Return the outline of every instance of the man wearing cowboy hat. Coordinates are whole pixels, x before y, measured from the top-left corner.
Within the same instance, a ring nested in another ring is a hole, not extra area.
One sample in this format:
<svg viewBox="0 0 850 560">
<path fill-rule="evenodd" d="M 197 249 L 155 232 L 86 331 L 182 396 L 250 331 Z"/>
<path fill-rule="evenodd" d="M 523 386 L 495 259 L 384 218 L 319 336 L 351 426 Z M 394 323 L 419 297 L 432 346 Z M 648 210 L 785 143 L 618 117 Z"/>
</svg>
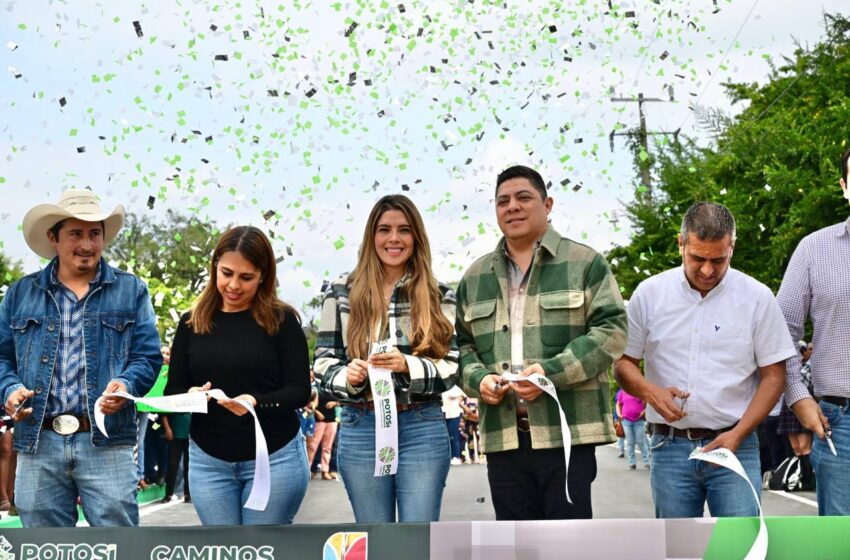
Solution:
<svg viewBox="0 0 850 560">
<path fill-rule="evenodd" d="M 127 399 L 109 395 L 121 390 L 133 395 L 144 395 L 153 384 L 162 362 L 156 322 L 146 285 L 136 276 L 109 266 L 101 256 L 104 246 L 115 237 L 123 224 L 124 208 L 119 205 L 110 213 L 103 212 L 93 192 L 86 190 L 67 190 L 56 204 L 39 204 L 25 215 L 22 227 L 27 244 L 38 255 L 52 261 L 41 271 L 27 276 L 10 286 L 0 306 L 0 392 L 7 412 L 16 421 L 14 443 L 19 454 L 15 501 L 24 527 L 76 526 L 76 500 L 78 495 L 90 526 L 138 526 L 138 508 L 135 497 L 137 479 L 133 451 L 136 435 L 135 407 L 125 406 Z M 100 408 L 106 416 L 107 437 L 94 426 L 95 401 L 104 394 Z"/>
</svg>

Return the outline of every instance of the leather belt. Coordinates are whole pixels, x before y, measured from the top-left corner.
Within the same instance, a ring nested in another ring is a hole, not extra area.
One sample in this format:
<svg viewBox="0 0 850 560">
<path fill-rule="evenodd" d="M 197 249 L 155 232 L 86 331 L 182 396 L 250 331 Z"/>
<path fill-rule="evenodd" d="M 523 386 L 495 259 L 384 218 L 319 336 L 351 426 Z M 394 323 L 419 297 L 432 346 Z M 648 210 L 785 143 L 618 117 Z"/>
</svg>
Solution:
<svg viewBox="0 0 850 560">
<path fill-rule="evenodd" d="M 429 401 L 425 402 L 416 402 L 404 404 L 396 403 L 396 411 L 400 412 L 418 409 L 430 404 L 435 403 L 439 401 Z M 349 406 L 357 409 L 374 411 L 375 407 L 374 401 L 367 401 L 365 402 L 348 402 L 344 403 L 344 406 Z"/>
<path fill-rule="evenodd" d="M 827 396 L 829 395 L 820 397 L 819 401 L 824 401 L 838 406 L 845 407 L 850 403 L 850 398 L 834 396 Z"/>
<path fill-rule="evenodd" d="M 529 420 L 527 416 L 518 416 L 517 419 L 517 430 L 521 432 L 530 432 L 530 425 Z"/>
<path fill-rule="evenodd" d="M 43 429 L 51 430 L 61 435 L 68 435 L 79 432 L 87 432 L 91 430 L 90 420 L 87 415 L 77 416 L 68 414 L 64 414 L 53 417 L 46 417 L 41 425 Z"/>
<path fill-rule="evenodd" d="M 722 433 L 726 432 L 734 428 L 735 425 L 719 429 L 695 428 L 675 428 L 665 424 L 649 423 L 650 429 L 652 434 L 668 436 L 672 432 L 674 437 L 680 437 L 692 440 L 713 439 Z"/>
</svg>

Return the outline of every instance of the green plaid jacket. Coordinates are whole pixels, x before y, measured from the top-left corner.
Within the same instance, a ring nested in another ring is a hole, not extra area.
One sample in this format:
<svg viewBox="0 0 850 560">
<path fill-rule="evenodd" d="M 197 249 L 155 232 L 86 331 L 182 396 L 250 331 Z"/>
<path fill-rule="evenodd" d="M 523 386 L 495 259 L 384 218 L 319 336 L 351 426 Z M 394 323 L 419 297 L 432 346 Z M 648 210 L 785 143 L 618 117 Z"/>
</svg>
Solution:
<svg viewBox="0 0 850 560">
<path fill-rule="evenodd" d="M 536 252 L 527 286 L 523 338 L 524 367 L 538 362 L 555 386 L 572 434 L 571 445 L 608 443 L 616 440 L 613 430 L 607 379 L 608 368 L 622 355 L 626 345 L 626 314 L 616 281 L 604 257 L 588 247 L 565 238 L 549 226 Z M 511 339 L 508 300 L 507 269 L 502 238 L 494 252 L 476 260 L 458 285 L 456 330 L 460 352 L 460 372 L 463 390 L 469 395 L 480 398 L 479 387 L 485 374 L 509 372 L 511 357 Z M 509 394 L 498 406 L 479 403 L 482 444 L 485 452 L 495 452 L 519 448 L 513 396 Z M 554 401 L 545 393 L 527 405 L 533 449 L 563 447 L 558 408 Z"/>
</svg>

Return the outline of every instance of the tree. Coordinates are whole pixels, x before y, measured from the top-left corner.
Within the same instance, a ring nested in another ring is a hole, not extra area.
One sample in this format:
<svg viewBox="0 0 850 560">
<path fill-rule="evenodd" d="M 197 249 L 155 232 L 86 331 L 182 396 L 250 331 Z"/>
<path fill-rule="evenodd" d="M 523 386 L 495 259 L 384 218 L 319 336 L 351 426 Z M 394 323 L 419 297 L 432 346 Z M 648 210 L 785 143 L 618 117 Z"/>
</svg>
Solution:
<svg viewBox="0 0 850 560">
<path fill-rule="evenodd" d="M 0 253 L 0 300 L 1 302 L 9 286 L 25 275 L 19 261 L 12 261 L 2 253 Z"/>
<path fill-rule="evenodd" d="M 627 298 L 642 279 L 679 263 L 676 235 L 682 214 L 693 202 L 708 200 L 725 204 L 737 218 L 737 238 L 733 265 L 777 290 L 789 259 L 801 237 L 815 230 L 847 219 L 847 209 L 837 184 L 840 173 L 837 162 L 850 143 L 850 21 L 841 15 L 825 15 L 828 26 L 824 40 L 809 50 L 798 45 L 792 56 L 784 58 L 781 66 L 773 66 L 767 84 L 724 84 L 733 103 L 749 104 L 738 116 L 730 119 L 712 119 L 712 128 L 716 129 L 716 145 L 702 149 L 692 142 L 660 146 L 654 168 L 658 184 L 654 202 L 639 200 L 626 208 L 635 232 L 629 245 L 616 248 L 608 254 L 622 290 Z"/>
<path fill-rule="evenodd" d="M 120 234 L 108 247 L 106 253 L 107 258 L 116 261 L 119 266 L 138 275 L 147 282 L 158 320 L 158 326 L 162 339 L 169 342 L 181 314 L 187 311 L 207 281 L 209 260 L 221 232 L 212 224 L 169 210 L 163 223 L 152 222 L 148 217 L 128 213 L 125 219 L 125 225 Z"/>
</svg>

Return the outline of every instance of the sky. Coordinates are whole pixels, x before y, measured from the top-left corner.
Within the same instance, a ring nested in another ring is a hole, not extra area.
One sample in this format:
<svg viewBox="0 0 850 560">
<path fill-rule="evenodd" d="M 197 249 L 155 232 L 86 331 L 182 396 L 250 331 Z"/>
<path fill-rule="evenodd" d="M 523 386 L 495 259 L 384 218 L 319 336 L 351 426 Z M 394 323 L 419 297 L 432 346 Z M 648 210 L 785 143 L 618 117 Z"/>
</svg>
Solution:
<svg viewBox="0 0 850 560">
<path fill-rule="evenodd" d="M 730 105 L 723 92 L 723 82 L 764 82 L 773 63 L 823 36 L 824 12 L 848 11 L 840 1 L 741 0 L 637 1 L 365 1 L 213 2 L 191 1 L 117 2 L 0 0 L 0 123 L 0 249 L 32 272 L 42 265 L 24 243 L 19 224 L 27 210 L 38 203 L 55 202 L 64 188 L 92 188 L 108 210 L 121 203 L 129 211 L 161 220 L 169 207 L 224 226 L 249 223 L 269 232 L 278 255 L 282 297 L 300 307 L 319 293 L 322 282 L 352 270 L 368 212 L 380 195 L 405 193 L 419 206 L 429 234 L 437 278 L 455 282 L 474 259 L 492 250 L 499 237 L 492 204 L 498 171 L 517 162 L 537 168 L 551 185 L 553 225 L 562 233 L 602 251 L 628 242 L 629 229 L 622 207 L 633 198 L 637 179 L 623 136 L 609 146 L 609 133 L 637 127 L 637 103 L 613 103 L 610 98 L 643 95 L 663 100 L 644 106 L 649 131 L 675 131 L 705 144 L 709 141 L 688 107 L 695 104 L 734 114 L 744 107 Z"/>
</svg>

